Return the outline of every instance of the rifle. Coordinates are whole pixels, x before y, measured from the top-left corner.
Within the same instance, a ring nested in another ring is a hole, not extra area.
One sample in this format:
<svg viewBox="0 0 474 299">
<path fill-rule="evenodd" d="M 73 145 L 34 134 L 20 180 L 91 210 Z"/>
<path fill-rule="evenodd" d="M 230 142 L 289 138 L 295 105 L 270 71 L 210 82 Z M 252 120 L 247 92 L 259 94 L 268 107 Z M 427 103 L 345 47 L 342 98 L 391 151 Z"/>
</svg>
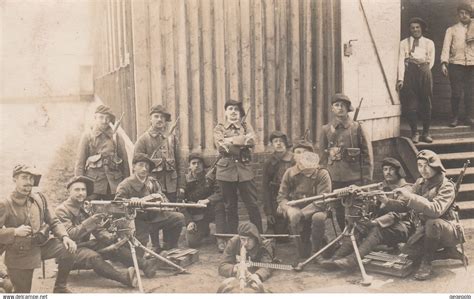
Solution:
<svg viewBox="0 0 474 299">
<path fill-rule="evenodd" d="M 375 188 L 380 189 L 383 187 L 382 183 L 375 183 L 362 186 L 352 186 L 336 189 L 330 193 L 324 193 L 319 195 L 290 201 L 286 204 L 291 207 L 306 203 L 313 202 L 314 204 L 319 203 L 327 203 L 336 201 L 343 197 L 346 197 L 357 192 L 364 191 Z M 376 193 L 381 193 L 378 189 Z"/>
<path fill-rule="evenodd" d="M 168 136 L 172 135 L 176 128 L 177 127 L 180 116 L 178 115 L 175 121 L 171 127 L 170 128 L 168 134 Z"/>
<path fill-rule="evenodd" d="M 119 119 L 117 120 L 116 120 L 114 124 L 109 123 L 109 124 L 112 129 L 114 135 L 117 131 L 121 123 L 121 122 L 123 119 L 125 112 L 122 112 L 122 113 Z"/>
<path fill-rule="evenodd" d="M 460 223 L 458 211 L 459 211 L 459 208 L 454 201 L 453 205 L 454 213 L 454 217 L 456 221 L 456 231 L 457 231 L 459 235 L 459 239 L 461 248 L 461 252 L 463 256 L 462 262 L 465 269 L 467 272 L 467 264 L 464 247 L 463 243 L 464 239 L 464 230 Z M 455 195 L 454 200 L 456 200 L 458 194 L 464 177 L 467 169 L 470 164 L 470 160 L 467 160 L 464 164 L 459 175 L 455 185 Z"/>
<path fill-rule="evenodd" d="M 266 238 L 295 238 L 300 237 L 300 235 L 282 234 L 260 234 L 261 237 Z M 213 235 L 216 237 L 231 238 L 235 236 L 238 236 L 238 234 L 223 234 L 217 233 Z"/>
<path fill-rule="evenodd" d="M 362 103 L 364 99 L 363 97 L 362 97 L 358 105 L 358 106 L 355 111 L 353 118 L 354 121 L 357 121 L 358 117 L 361 107 Z"/>
</svg>

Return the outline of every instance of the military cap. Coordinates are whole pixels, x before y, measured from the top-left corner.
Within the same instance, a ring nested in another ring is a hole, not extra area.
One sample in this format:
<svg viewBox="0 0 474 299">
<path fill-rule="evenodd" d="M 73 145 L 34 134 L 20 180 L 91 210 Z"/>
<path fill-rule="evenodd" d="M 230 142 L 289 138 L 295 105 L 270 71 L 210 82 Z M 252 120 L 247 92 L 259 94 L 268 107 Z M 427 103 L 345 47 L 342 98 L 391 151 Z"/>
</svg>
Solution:
<svg viewBox="0 0 474 299">
<path fill-rule="evenodd" d="M 12 177 L 14 177 L 21 173 L 26 173 L 32 175 L 34 180 L 33 186 L 38 186 L 41 178 L 41 174 L 39 174 L 36 168 L 23 164 L 19 164 L 14 167 Z"/>
<path fill-rule="evenodd" d="M 350 111 L 354 111 L 354 109 L 348 96 L 345 95 L 341 93 L 337 93 L 332 97 L 331 104 L 333 104 L 340 101 L 344 102 L 347 105 L 349 113 Z"/>
<path fill-rule="evenodd" d="M 434 152 L 430 150 L 422 150 L 418 152 L 417 156 L 417 160 L 422 159 L 427 161 L 429 166 L 433 168 L 437 168 L 442 172 L 446 172 L 446 170 L 442 164 L 441 160 L 438 155 Z"/>
<path fill-rule="evenodd" d="M 243 103 L 238 101 L 233 100 L 229 100 L 225 102 L 224 109 L 227 109 L 228 106 L 237 106 L 239 108 L 240 112 L 240 116 L 241 118 L 245 116 L 245 111 L 243 107 Z"/>
<path fill-rule="evenodd" d="M 422 18 L 418 17 L 414 17 L 409 20 L 408 25 L 411 25 L 412 23 L 416 23 L 420 25 L 422 29 L 423 32 L 425 32 L 427 28 L 427 24 Z"/>
<path fill-rule="evenodd" d="M 457 7 L 457 11 L 459 12 L 460 10 L 464 10 L 470 13 L 472 13 L 472 7 L 470 3 L 467 2 L 464 2 L 460 3 Z"/>
<path fill-rule="evenodd" d="M 132 164 L 135 164 L 139 162 L 145 162 L 149 164 L 150 168 L 150 170 L 154 169 L 156 166 L 154 162 L 149 158 L 148 157 L 146 154 L 142 153 L 137 153 L 134 157 L 132 161 Z"/>
<path fill-rule="evenodd" d="M 115 118 L 116 118 L 112 111 L 110 107 L 106 105 L 100 105 L 96 108 L 95 113 L 106 114 L 110 116 L 111 118 L 111 122 L 114 123 L 115 123 Z"/>
<path fill-rule="evenodd" d="M 164 115 L 165 116 L 165 120 L 169 122 L 170 120 L 171 122 L 171 114 L 161 105 L 155 105 L 151 107 L 150 112 L 149 114 L 151 115 L 155 113 L 160 113 Z"/>
<path fill-rule="evenodd" d="M 91 195 L 93 193 L 94 187 L 94 182 L 90 177 L 84 176 L 76 176 L 72 178 L 71 178 L 67 184 L 67 189 L 69 189 L 74 183 L 81 182 L 85 184 L 87 192 L 87 195 Z"/>
<path fill-rule="evenodd" d="M 382 167 L 387 166 L 391 166 L 397 169 L 397 173 L 400 178 L 405 178 L 406 176 L 406 174 L 400 162 L 394 158 L 388 157 L 382 160 Z"/>
<path fill-rule="evenodd" d="M 298 140 L 294 141 L 293 146 L 293 151 L 294 151 L 298 148 L 304 148 L 308 150 L 309 151 L 314 152 L 314 149 L 312 144 L 306 140 L 302 139 L 300 140 Z"/>
<path fill-rule="evenodd" d="M 290 147 L 290 146 L 287 135 L 280 131 L 274 131 L 270 134 L 269 139 L 270 143 L 271 142 L 276 138 L 282 138 L 284 141 L 286 145 L 286 147 Z"/>
<path fill-rule="evenodd" d="M 204 167 L 207 167 L 205 162 L 204 159 L 201 154 L 197 152 L 193 152 L 192 154 L 191 152 L 188 158 L 188 162 L 190 162 L 195 159 L 199 159 L 203 164 Z"/>
</svg>

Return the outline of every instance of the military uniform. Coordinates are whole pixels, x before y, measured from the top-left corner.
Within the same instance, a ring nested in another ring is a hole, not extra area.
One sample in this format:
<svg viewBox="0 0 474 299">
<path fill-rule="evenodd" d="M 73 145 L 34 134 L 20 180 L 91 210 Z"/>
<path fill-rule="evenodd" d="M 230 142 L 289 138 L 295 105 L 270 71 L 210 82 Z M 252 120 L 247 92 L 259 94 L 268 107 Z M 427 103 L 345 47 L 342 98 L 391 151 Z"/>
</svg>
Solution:
<svg viewBox="0 0 474 299">
<path fill-rule="evenodd" d="M 416 260 L 422 260 L 422 265 L 419 270 L 414 277 L 421 280 L 427 279 L 431 273 L 431 261 L 435 259 L 435 253 L 437 249 L 444 248 L 447 252 L 452 253 L 453 258 L 462 259 L 462 255 L 456 250 L 456 245 L 464 241 L 457 230 L 455 220 L 455 212 L 453 209 L 453 205 L 455 198 L 455 191 L 454 184 L 445 177 L 445 170 L 440 159 L 434 152 L 427 150 L 422 150 L 417 154 L 417 159 L 423 159 L 428 161 L 430 167 L 437 169 L 437 174 L 428 179 L 423 178 L 419 178 L 412 187 L 410 191 L 412 192 L 409 197 L 387 202 L 386 208 L 394 211 L 403 212 L 409 211 L 412 213 L 416 227 L 414 234 L 410 237 L 402 251 L 406 253 Z"/>
<path fill-rule="evenodd" d="M 282 178 L 286 170 L 294 164 L 293 156 L 292 152 L 288 150 L 282 153 L 273 152 L 265 162 L 263 168 L 263 191 L 264 209 L 267 216 L 273 216 L 276 222 L 272 224 L 267 223 L 267 230 L 270 232 L 280 234 L 285 233 L 286 227 L 284 218 L 276 212 L 277 208 L 277 198 Z M 287 141 L 286 135 L 282 133 L 282 135 L 275 134 L 270 136 L 270 143 L 273 138 L 280 137 Z M 286 141 L 286 145 L 288 146 L 288 142 Z"/>
<path fill-rule="evenodd" d="M 328 171 L 323 168 L 306 169 L 300 170 L 297 166 L 293 166 L 286 171 L 282 179 L 277 200 L 279 205 L 283 205 L 290 201 L 304 198 L 331 192 L 331 179 Z M 327 217 L 326 208 L 321 205 L 316 205 L 310 203 L 300 209 L 303 214 L 302 222 L 303 226 L 302 231 L 300 231 L 300 219 L 288 219 L 289 230 L 291 234 L 300 234 L 301 238 L 302 244 L 298 245 L 300 252 L 300 257 L 308 256 L 311 252 L 311 250 L 316 251 L 322 247 L 325 231 L 325 220 Z"/>
<path fill-rule="evenodd" d="M 74 255 L 68 252 L 61 241 L 63 237 L 68 236 L 64 227 L 48 207 L 47 200 L 39 193 L 32 193 L 27 197 L 25 205 L 18 205 L 15 200 L 17 198 L 23 198 L 25 196 L 14 191 L 9 197 L 0 200 L 0 243 L 5 250 L 5 264 L 16 293 L 29 293 L 31 289 L 32 278 L 34 269 L 40 267 L 41 261 L 53 258 L 58 259 L 58 271 L 55 285 L 55 289 L 62 288 L 66 288 L 67 279 L 73 264 L 74 259 Z M 36 243 L 31 235 L 25 237 L 15 236 L 15 228 L 25 225 L 31 226 L 33 236 L 43 228 L 45 224 L 49 225 L 51 230 L 56 238 L 49 238 L 45 243 L 41 244 Z"/>
<path fill-rule="evenodd" d="M 156 168 L 151 171 L 151 176 L 157 179 L 162 187 L 163 192 L 166 194 L 170 201 L 174 202 L 176 199 L 176 194 L 178 185 L 179 155 L 178 138 L 174 134 L 169 136 L 162 132 L 149 128 L 147 132 L 140 136 L 135 145 L 134 154 L 143 153 L 147 155 L 155 164 Z"/>
<path fill-rule="evenodd" d="M 348 116 L 342 121 L 335 119 L 329 123 L 323 126 L 322 132 L 319 143 L 319 149 L 321 156 L 321 165 L 329 170 L 333 184 L 333 189 L 343 188 L 353 184 L 359 185 L 370 182 L 372 178 L 372 161 L 369 150 L 368 144 L 368 140 L 359 122 L 354 121 Z M 344 229 L 344 209 L 341 204 L 336 207 L 336 214 L 339 226 Z M 353 110 L 349 100 L 345 95 L 336 94 L 331 102 L 334 103 L 340 101 L 348 102 L 349 111 Z"/>
<path fill-rule="evenodd" d="M 361 230 L 356 232 L 356 237 L 358 244 L 358 248 L 361 258 L 368 254 L 378 245 L 384 244 L 395 248 L 399 243 L 405 243 L 414 231 L 414 225 L 412 217 L 409 213 L 399 213 L 388 211 L 381 205 L 377 212 L 377 218 L 372 221 L 373 227 L 365 227 Z M 331 268 L 333 266 L 337 266 L 341 268 L 352 268 L 358 265 L 355 253 L 345 258 L 342 258 L 353 252 L 353 246 L 350 238 L 344 238 L 342 245 L 336 252 L 330 261 L 321 263 L 323 267 Z M 411 184 L 407 183 L 404 178 L 406 175 L 400 163 L 396 160 L 392 158 L 387 158 L 382 161 L 382 166 L 387 165 L 393 166 L 397 169 L 399 179 L 397 183 L 390 183 L 385 180 L 381 183 L 383 191 L 392 191 L 398 188 L 411 188 Z"/>
<path fill-rule="evenodd" d="M 220 156 L 216 164 L 216 178 L 219 184 L 224 199 L 230 233 L 236 233 L 239 221 L 238 214 L 238 201 L 237 190 L 245 205 L 251 222 L 255 224 L 260 231 L 262 231 L 262 222 L 260 213 L 257 204 L 257 191 L 254 179 L 254 174 L 250 165 L 250 151 L 249 147 L 253 147 L 255 143 L 254 138 L 255 135 L 252 127 L 245 122 L 241 123 L 231 123 L 227 121 L 220 123 L 214 128 L 214 142 L 219 152 Z M 244 135 L 251 136 L 248 140 L 248 146 L 235 145 L 225 139 Z M 237 105 L 241 106 L 241 103 L 233 102 L 232 105 Z M 229 102 L 225 105 L 230 105 Z"/>
<path fill-rule="evenodd" d="M 242 223 L 239 227 L 239 235 L 246 236 L 251 236 L 257 240 L 256 246 L 249 251 L 247 251 L 247 255 L 253 262 L 272 263 L 274 259 L 274 248 L 271 240 L 262 240 L 256 227 L 250 223 Z M 239 236 L 235 236 L 229 240 L 222 256 L 218 269 L 219 275 L 226 277 L 232 277 L 233 273 L 234 265 L 238 263 L 237 256 L 240 256 L 241 248 L 241 242 Z M 272 273 L 272 269 L 265 268 L 249 267 L 249 272 L 257 274 L 262 282 L 268 279 Z"/>
<path fill-rule="evenodd" d="M 195 231 L 186 230 L 186 239 L 189 247 L 197 247 L 205 236 L 208 236 L 210 232 L 209 225 L 212 221 L 215 221 L 216 227 L 216 233 L 226 233 L 227 229 L 227 222 L 224 203 L 219 188 L 215 182 L 209 181 L 206 177 L 207 169 L 194 176 L 190 173 L 186 173 L 185 197 L 187 201 L 196 203 L 200 200 L 209 199 L 210 202 L 208 207 L 204 209 L 187 209 L 188 223 L 195 222 L 197 227 Z"/>
<path fill-rule="evenodd" d="M 104 131 L 94 126 L 92 129 L 87 131 L 83 134 L 79 143 L 78 156 L 75 167 L 75 176 L 88 176 L 94 180 L 94 192 L 93 199 L 97 199 L 112 200 L 116 191 L 117 186 L 122 180 L 130 175 L 129 163 L 124 141 L 119 134 L 113 134 L 113 130 L 109 127 Z M 109 108 L 105 106 L 99 106 L 95 113 L 111 113 Z"/>
<path fill-rule="evenodd" d="M 148 242 L 148 236 L 151 231 L 156 231 L 163 230 L 163 236 L 166 249 L 167 248 L 173 248 L 177 247 L 180 234 L 182 228 L 185 223 L 184 217 L 182 213 L 166 211 L 151 211 L 141 212 L 139 211 L 135 220 L 136 234 L 137 239 L 145 246 Z M 132 175 L 123 181 L 122 181 L 117 188 L 116 199 L 121 199 L 142 198 L 148 195 L 156 193 L 161 193 L 166 198 L 162 192 L 160 185 L 156 179 L 152 177 L 147 177 L 145 181 L 141 182 L 136 175 Z"/>
</svg>

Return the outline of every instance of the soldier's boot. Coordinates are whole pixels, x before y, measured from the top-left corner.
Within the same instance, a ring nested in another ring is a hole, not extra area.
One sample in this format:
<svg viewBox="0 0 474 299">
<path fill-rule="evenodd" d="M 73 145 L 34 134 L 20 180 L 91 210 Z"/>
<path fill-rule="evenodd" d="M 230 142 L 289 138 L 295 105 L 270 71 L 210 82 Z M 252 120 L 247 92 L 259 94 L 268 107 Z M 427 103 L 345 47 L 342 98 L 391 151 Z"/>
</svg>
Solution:
<svg viewBox="0 0 474 299">
<path fill-rule="evenodd" d="M 422 135 L 420 139 L 420 141 L 428 143 L 432 143 L 433 141 L 433 140 L 429 133 L 429 130 L 431 122 L 430 120 L 424 120 L 423 123 L 423 131 Z"/>
<path fill-rule="evenodd" d="M 361 257 L 362 258 L 373 250 L 372 249 L 381 243 L 381 237 L 382 237 L 378 231 L 372 231 L 362 242 L 358 247 L 358 250 Z M 352 270 L 358 265 L 357 260 L 355 253 L 352 253 L 351 255 L 341 259 L 334 260 L 334 265 L 338 268 L 346 270 Z"/>
<path fill-rule="evenodd" d="M 153 278 L 156 274 L 156 272 L 158 268 L 158 259 L 155 257 L 149 258 L 151 259 L 138 258 L 138 263 L 139 267 L 143 272 L 146 278 Z"/>
<path fill-rule="evenodd" d="M 128 268 L 126 273 L 121 273 L 115 269 L 112 265 L 105 261 L 100 257 L 94 259 L 92 265 L 94 272 L 101 276 L 121 283 L 125 285 L 133 288 L 137 286 L 137 279 L 135 271 L 133 267 Z"/>
<path fill-rule="evenodd" d="M 408 112 L 406 117 L 407 119 L 407 121 L 410 127 L 411 133 L 411 138 L 414 144 L 419 142 L 419 135 L 417 129 L 417 113 L 415 112 Z"/>
<path fill-rule="evenodd" d="M 69 275 L 69 274 L 73 267 L 74 262 L 73 258 L 69 258 L 67 259 L 63 259 L 59 260 L 57 274 L 55 284 L 53 289 L 53 293 L 72 293 L 67 287 L 67 282 Z"/>
<path fill-rule="evenodd" d="M 322 268 L 329 270 L 336 270 L 340 268 L 339 266 L 335 264 L 335 261 L 341 259 L 345 257 L 353 251 L 353 247 L 352 244 L 348 238 L 344 238 L 341 245 L 336 251 L 332 257 L 332 258 L 321 261 L 319 263 Z"/>
<path fill-rule="evenodd" d="M 466 100 L 464 101 L 465 107 L 465 113 L 464 124 L 467 125 L 472 126 L 473 124 L 473 122 L 471 118 L 472 105 L 472 101 L 470 100 Z"/>
<path fill-rule="evenodd" d="M 441 260 L 450 259 L 459 260 L 463 261 L 464 257 L 466 260 L 466 264 L 468 264 L 468 260 L 466 256 L 461 253 L 455 246 L 451 247 L 447 247 L 445 248 L 441 251 L 436 252 L 434 255 L 434 260 Z"/>
<path fill-rule="evenodd" d="M 439 243 L 437 238 L 432 238 L 425 236 L 423 249 L 424 253 L 422 258 L 420 266 L 413 277 L 417 280 L 427 280 L 431 278 L 432 274 L 432 263 L 436 249 Z"/>
<path fill-rule="evenodd" d="M 298 256 L 301 258 L 304 258 L 308 257 L 308 256 L 305 244 L 304 243 L 301 238 L 302 237 L 295 237 L 294 240 L 294 244 L 298 252 Z"/>
</svg>

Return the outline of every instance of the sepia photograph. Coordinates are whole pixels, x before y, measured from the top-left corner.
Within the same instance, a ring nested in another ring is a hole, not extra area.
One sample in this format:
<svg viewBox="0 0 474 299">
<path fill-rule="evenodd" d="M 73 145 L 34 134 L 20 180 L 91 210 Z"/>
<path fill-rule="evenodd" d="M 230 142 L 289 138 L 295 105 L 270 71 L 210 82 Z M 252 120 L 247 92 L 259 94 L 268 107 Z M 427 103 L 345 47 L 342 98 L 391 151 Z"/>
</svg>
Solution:
<svg viewBox="0 0 474 299">
<path fill-rule="evenodd" d="M 149 293 L 186 294 L 263 293 L 367 296 L 371 294 L 412 296 L 441 295 L 450 299 L 470 299 L 474 291 L 474 243 L 474 0 L 0 0 L 0 161 L 0 291 L 5 299 L 47 299 L 52 293 L 137 295 Z"/>
</svg>

